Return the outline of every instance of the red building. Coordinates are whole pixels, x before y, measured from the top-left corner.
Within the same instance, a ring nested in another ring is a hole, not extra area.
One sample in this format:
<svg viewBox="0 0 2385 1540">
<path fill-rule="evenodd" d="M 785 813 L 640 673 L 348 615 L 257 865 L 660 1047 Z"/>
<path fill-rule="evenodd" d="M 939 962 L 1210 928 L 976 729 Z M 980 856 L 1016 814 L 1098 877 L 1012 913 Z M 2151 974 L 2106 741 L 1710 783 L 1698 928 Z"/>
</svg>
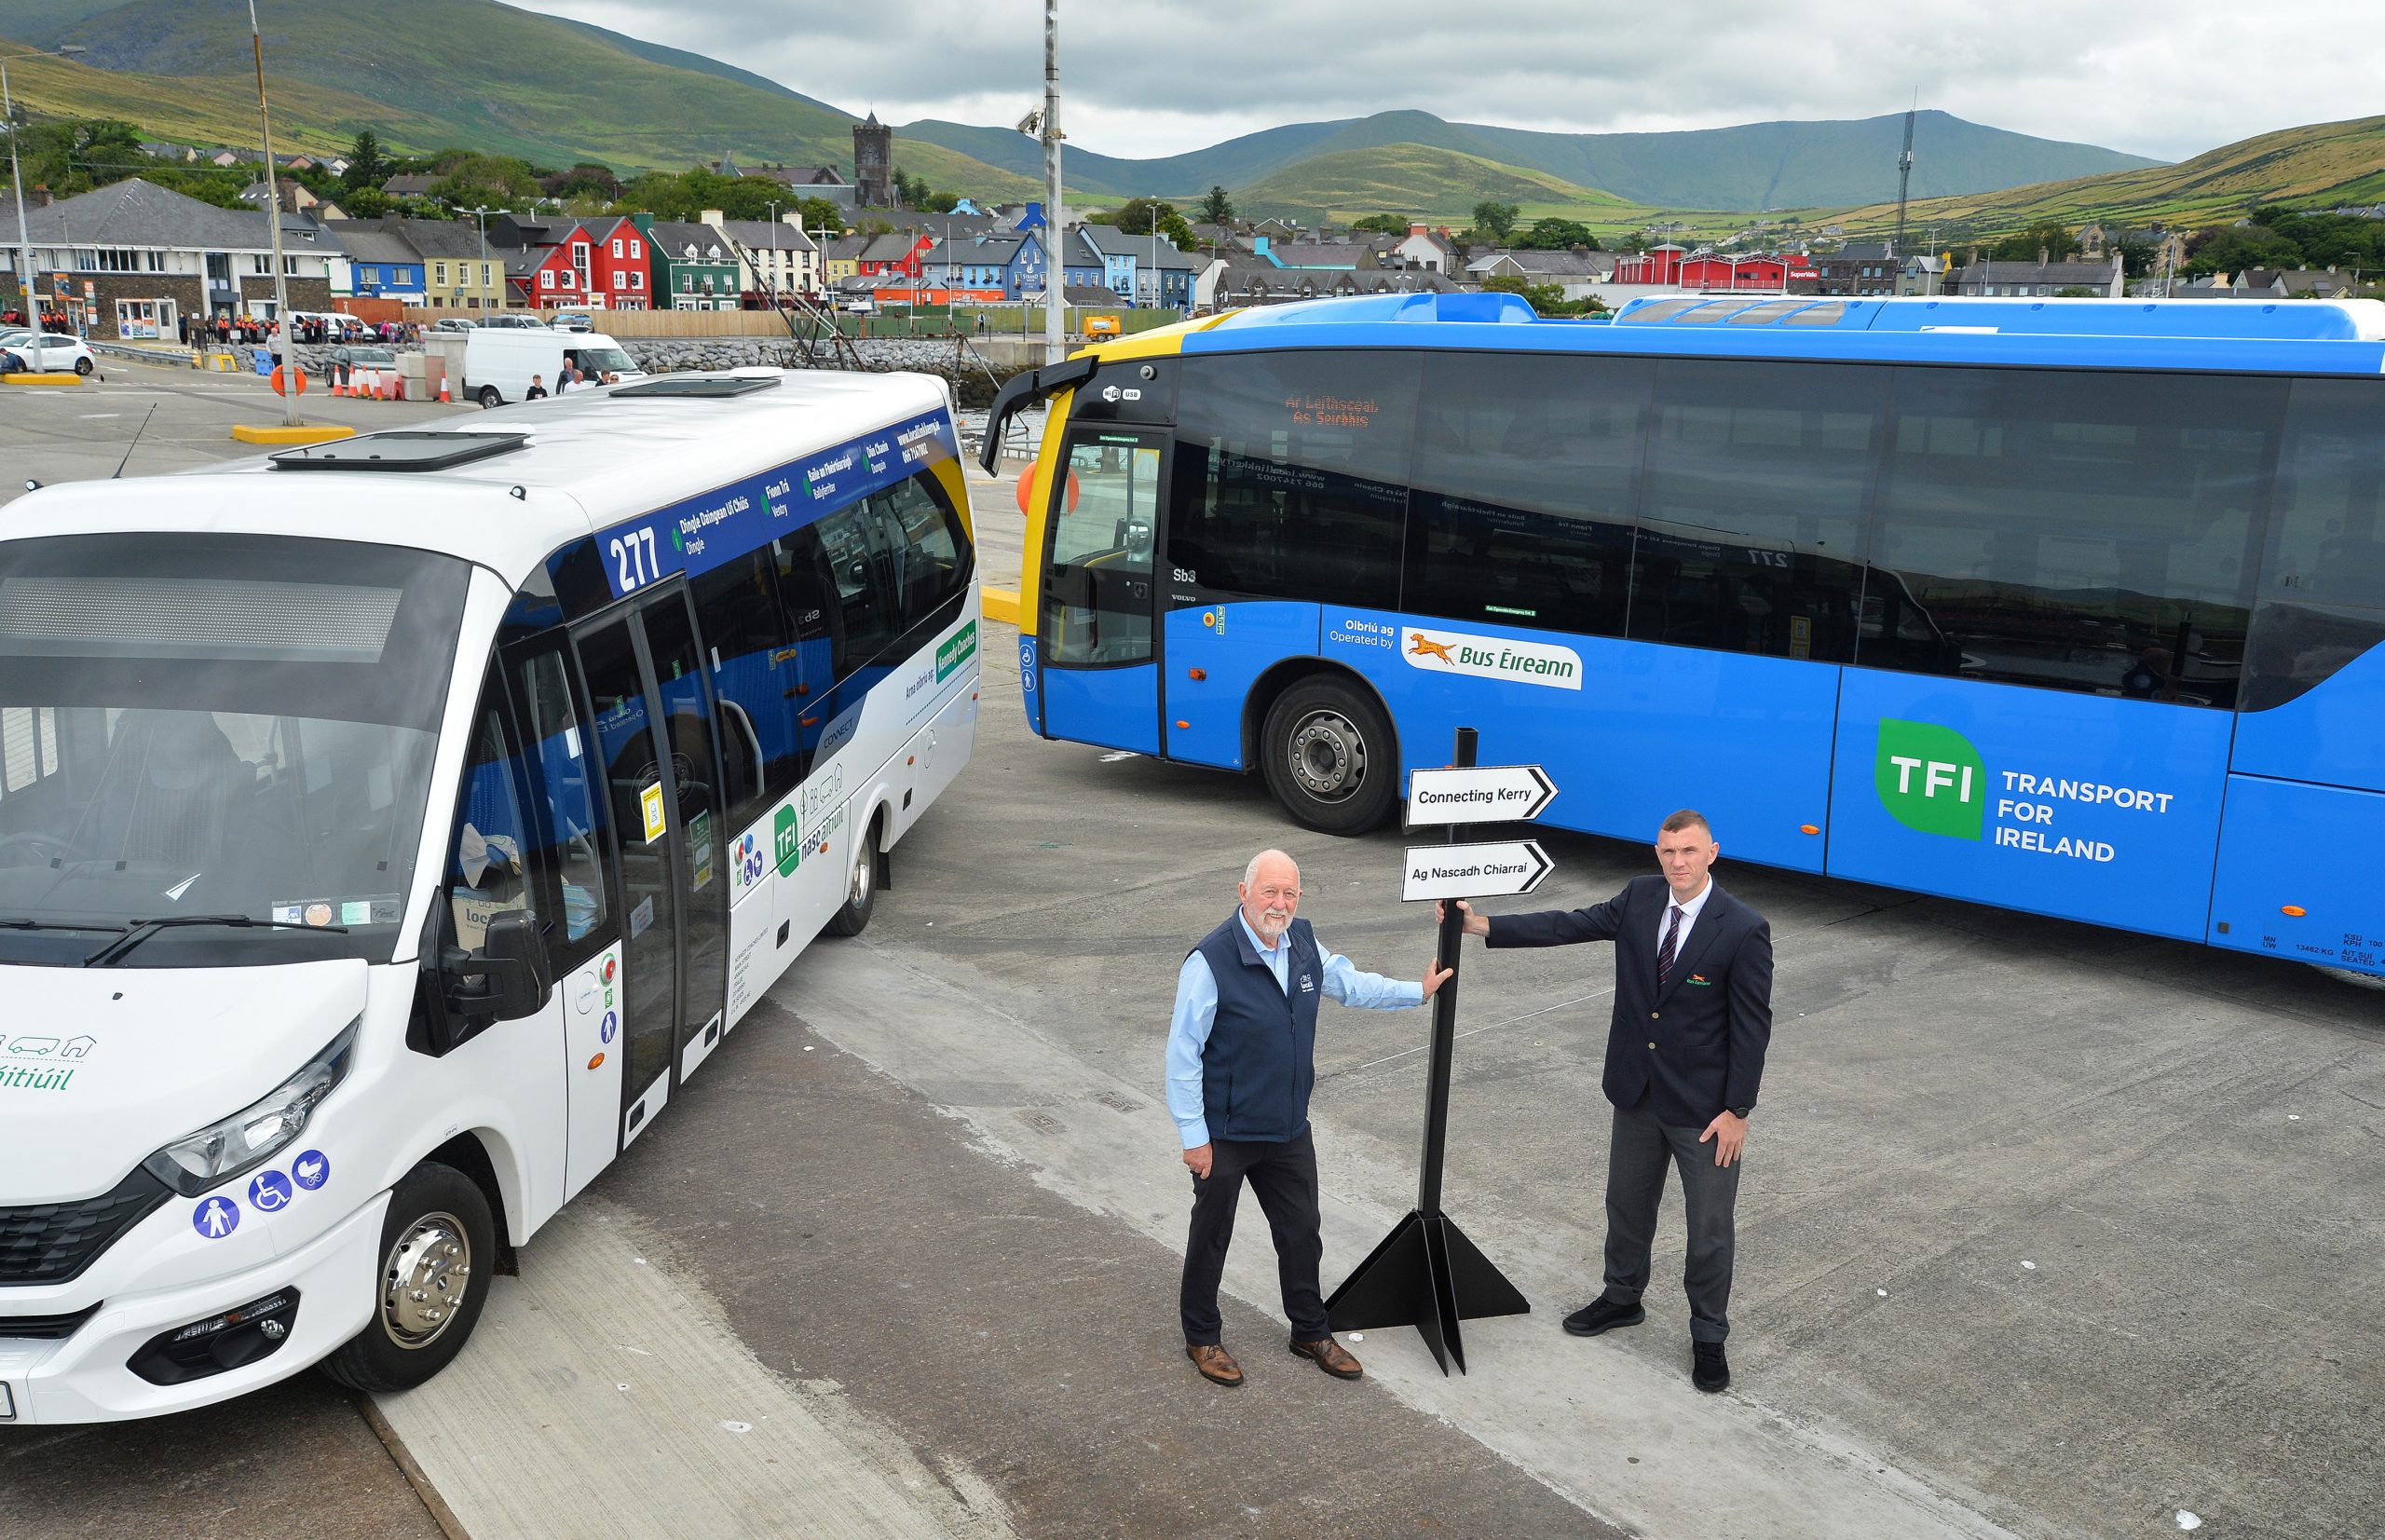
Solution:
<svg viewBox="0 0 2385 1540">
<path fill-rule="evenodd" d="M 855 258 L 857 275 L 865 277 L 897 275 L 916 279 L 922 277 L 921 259 L 934 245 L 934 238 L 923 232 L 909 234 L 894 232 L 874 238 Z"/>
<path fill-rule="evenodd" d="M 1642 253 L 1628 253 L 1617 257 L 1613 281 L 1618 284 L 1678 285 L 1685 248 L 1669 243 L 1654 247 Z"/>
<path fill-rule="evenodd" d="M 1704 251 L 1691 255 L 1679 246 L 1666 243 L 1642 253 L 1623 255 L 1616 260 L 1614 283 L 1681 288 L 1690 293 L 1780 293 L 1803 286 L 1818 277 L 1809 260 L 1800 256 L 1757 254 L 1735 257 Z"/>
<path fill-rule="evenodd" d="M 628 217 L 618 217 L 561 223 L 552 227 L 557 237 L 551 245 L 528 249 L 520 266 L 509 263 L 509 278 L 518 302 L 528 307 L 544 308 L 564 305 L 582 305 L 602 308 L 644 310 L 652 307 L 654 297 L 651 255 L 645 237 Z"/>
</svg>

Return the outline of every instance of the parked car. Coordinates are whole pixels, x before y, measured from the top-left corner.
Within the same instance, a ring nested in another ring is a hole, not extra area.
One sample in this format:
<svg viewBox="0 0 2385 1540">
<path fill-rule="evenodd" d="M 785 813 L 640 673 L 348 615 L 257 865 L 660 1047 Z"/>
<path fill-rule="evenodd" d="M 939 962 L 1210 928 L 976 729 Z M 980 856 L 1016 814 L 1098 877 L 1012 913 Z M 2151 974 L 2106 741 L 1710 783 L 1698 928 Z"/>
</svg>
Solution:
<svg viewBox="0 0 2385 1540">
<path fill-rule="evenodd" d="M 477 324 L 483 328 L 530 330 L 544 329 L 546 323 L 535 315 L 517 312 L 502 312 L 484 315 Z"/>
<path fill-rule="evenodd" d="M 431 330 L 436 333 L 448 334 L 468 334 L 476 329 L 479 323 L 471 320 L 458 317 L 447 317 L 439 320 L 433 323 Z"/>
<path fill-rule="evenodd" d="M 45 333 L 20 334 L 16 341 L 3 344 L 22 358 L 31 371 L 59 373 L 70 371 L 79 375 L 89 376 L 95 366 L 94 355 L 80 338 L 64 334 Z"/>
<path fill-rule="evenodd" d="M 588 333 L 593 330 L 592 316 L 586 310 L 560 310 L 554 313 L 549 324 L 551 329 L 577 333 Z"/>
</svg>

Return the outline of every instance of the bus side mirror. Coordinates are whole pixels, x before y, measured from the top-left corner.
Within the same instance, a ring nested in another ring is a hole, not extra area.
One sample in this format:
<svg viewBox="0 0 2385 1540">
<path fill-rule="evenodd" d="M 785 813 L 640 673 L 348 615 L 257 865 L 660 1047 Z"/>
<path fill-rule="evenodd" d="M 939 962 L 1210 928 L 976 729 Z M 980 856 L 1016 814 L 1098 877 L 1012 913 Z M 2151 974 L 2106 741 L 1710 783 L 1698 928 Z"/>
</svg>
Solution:
<svg viewBox="0 0 2385 1540">
<path fill-rule="evenodd" d="M 543 937 L 543 927 L 534 912 L 520 908 L 490 917 L 482 948 L 471 952 L 450 947 L 442 959 L 449 1006 L 462 1015 L 488 1016 L 502 1022 L 537 1015 L 553 989 L 553 980 Z"/>
</svg>

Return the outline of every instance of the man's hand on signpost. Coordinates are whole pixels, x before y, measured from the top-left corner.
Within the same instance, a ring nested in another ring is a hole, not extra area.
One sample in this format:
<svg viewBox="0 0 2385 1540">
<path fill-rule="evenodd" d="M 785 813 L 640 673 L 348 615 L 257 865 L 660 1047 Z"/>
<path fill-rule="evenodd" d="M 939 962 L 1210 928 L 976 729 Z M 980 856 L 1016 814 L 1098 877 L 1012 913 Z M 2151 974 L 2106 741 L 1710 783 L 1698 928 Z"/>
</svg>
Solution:
<svg viewBox="0 0 2385 1540">
<path fill-rule="evenodd" d="M 1182 1154 L 1183 1162 L 1197 1179 L 1206 1179 L 1212 1169 L 1213 1149 L 1211 1144 L 1206 1143 L 1198 1147 L 1183 1150 Z"/>
<path fill-rule="evenodd" d="M 1714 1162 L 1717 1166 L 1727 1167 L 1738 1160 L 1742 1152 L 1748 1122 L 1726 1110 L 1715 1117 L 1701 1135 L 1700 1143 L 1712 1139 L 1716 1144 Z"/>
<path fill-rule="evenodd" d="M 1441 986 L 1454 976 L 1454 969 L 1439 967 L 1439 960 L 1436 959 L 1428 967 L 1424 975 L 1422 986 L 1424 998 L 1428 1001 L 1432 999 Z"/>
<path fill-rule="evenodd" d="M 1465 900 L 1454 900 L 1456 909 L 1463 918 L 1462 930 L 1464 934 L 1479 937 L 1488 936 L 1488 918 L 1476 914 Z M 1440 901 L 1436 906 L 1436 920 L 1446 920 L 1450 901 Z"/>
</svg>

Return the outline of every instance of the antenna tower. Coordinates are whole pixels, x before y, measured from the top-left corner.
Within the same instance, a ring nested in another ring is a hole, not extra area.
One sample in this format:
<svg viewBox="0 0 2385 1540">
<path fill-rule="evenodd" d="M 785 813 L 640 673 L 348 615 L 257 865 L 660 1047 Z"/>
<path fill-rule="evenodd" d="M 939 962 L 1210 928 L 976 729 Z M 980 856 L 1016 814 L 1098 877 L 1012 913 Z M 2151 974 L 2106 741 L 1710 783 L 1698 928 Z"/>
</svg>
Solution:
<svg viewBox="0 0 2385 1540">
<path fill-rule="evenodd" d="M 1905 115 L 1902 147 L 1898 160 L 1900 185 L 1894 240 L 1890 252 L 1892 260 L 1901 260 L 1903 253 L 1910 177 L 1914 160 L 1913 147 L 1917 102 L 1917 93 L 1914 104 Z"/>
</svg>

